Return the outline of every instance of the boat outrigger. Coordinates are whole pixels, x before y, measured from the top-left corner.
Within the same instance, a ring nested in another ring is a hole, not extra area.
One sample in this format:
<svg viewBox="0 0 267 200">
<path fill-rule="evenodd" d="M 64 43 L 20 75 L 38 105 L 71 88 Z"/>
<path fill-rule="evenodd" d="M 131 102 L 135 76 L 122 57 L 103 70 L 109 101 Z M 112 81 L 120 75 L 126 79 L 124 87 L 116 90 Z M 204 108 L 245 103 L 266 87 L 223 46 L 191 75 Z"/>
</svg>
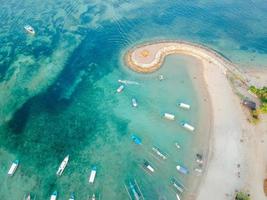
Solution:
<svg viewBox="0 0 267 200">
<path fill-rule="evenodd" d="M 168 159 L 167 158 L 167 154 L 161 151 L 158 147 L 154 146 L 153 148 L 152 146 L 152 151 L 159 157 L 164 160 Z"/>
<path fill-rule="evenodd" d="M 142 144 L 142 140 L 137 136 L 135 135 L 131 135 L 131 137 L 135 144 L 141 145 Z"/>
<path fill-rule="evenodd" d="M 89 179 L 89 183 L 93 184 L 96 176 L 96 171 L 97 173 L 96 169 L 97 171 L 96 166 L 93 166 L 91 171 Z"/>
<path fill-rule="evenodd" d="M 24 28 L 26 32 L 32 35 L 35 35 L 35 31 L 33 27 L 29 25 L 25 25 Z"/>
<path fill-rule="evenodd" d="M 177 180 L 173 177 L 171 179 L 171 184 L 174 190 L 175 188 L 176 192 L 183 193 L 184 191 L 184 186 Z"/>
<path fill-rule="evenodd" d="M 190 131 L 194 131 L 195 129 L 193 126 L 185 122 L 183 122 L 182 121 L 181 126 Z"/>
<path fill-rule="evenodd" d="M 61 163 L 58 169 L 56 174 L 59 176 L 61 176 L 64 170 L 68 163 L 69 159 L 69 155 L 67 155 Z"/>
<path fill-rule="evenodd" d="M 188 174 L 189 172 L 189 170 L 187 168 L 180 165 L 177 165 L 176 167 L 177 171 L 183 174 Z"/>
<path fill-rule="evenodd" d="M 10 176 L 13 176 L 16 171 L 19 164 L 19 160 L 14 160 L 16 161 L 13 161 L 11 166 L 8 172 L 9 177 Z"/>
<path fill-rule="evenodd" d="M 120 85 L 117 89 L 117 93 L 121 93 L 123 91 L 124 87 L 124 85 Z"/>
<path fill-rule="evenodd" d="M 54 191 L 50 198 L 50 200 L 56 200 L 58 195 L 57 192 L 58 191 Z"/>
<path fill-rule="evenodd" d="M 155 171 L 153 167 L 152 166 L 149 161 L 145 160 L 144 161 L 143 166 L 148 172 L 153 173 Z"/>
<path fill-rule="evenodd" d="M 125 187 L 129 197 L 132 200 L 144 200 L 143 194 L 142 193 L 136 181 L 137 180 L 130 180 Z"/>
<path fill-rule="evenodd" d="M 137 100 L 134 98 L 132 98 L 132 105 L 133 107 L 137 107 L 138 105 Z"/>
</svg>

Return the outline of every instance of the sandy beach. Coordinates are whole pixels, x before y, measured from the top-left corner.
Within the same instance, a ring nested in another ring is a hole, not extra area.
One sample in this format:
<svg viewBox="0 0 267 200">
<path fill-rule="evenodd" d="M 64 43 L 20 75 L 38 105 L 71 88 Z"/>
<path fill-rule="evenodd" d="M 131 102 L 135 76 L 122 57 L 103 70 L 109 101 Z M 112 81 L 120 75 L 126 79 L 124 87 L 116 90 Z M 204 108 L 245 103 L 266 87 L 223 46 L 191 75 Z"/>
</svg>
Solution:
<svg viewBox="0 0 267 200">
<path fill-rule="evenodd" d="M 210 97 L 212 114 L 211 115 L 212 121 L 210 129 L 211 131 L 209 141 L 209 154 L 205 172 L 197 191 L 191 192 L 196 195 L 186 197 L 186 199 L 192 199 L 205 200 L 209 199 L 224 200 L 229 199 L 233 200 L 236 191 L 240 190 L 248 192 L 254 200 L 262 200 L 266 199 L 263 190 L 263 180 L 266 176 L 266 172 L 267 156 L 263 153 L 267 151 L 266 143 L 267 135 L 266 116 L 263 116 L 262 122 L 256 125 L 251 124 L 247 121 L 248 116 L 246 111 L 240 103 L 240 98 L 235 94 L 226 74 L 234 74 L 235 77 L 241 80 L 247 85 L 248 81 L 249 73 L 244 74 L 231 62 L 216 52 L 203 46 L 180 41 L 172 41 L 170 42 L 159 42 L 141 45 L 128 51 L 125 56 L 125 62 L 132 70 L 143 73 L 151 73 L 160 68 L 164 60 L 165 56 L 172 54 L 182 54 L 194 57 L 200 60 L 202 64 L 201 66 L 204 79 L 203 84 L 206 88 Z"/>
</svg>

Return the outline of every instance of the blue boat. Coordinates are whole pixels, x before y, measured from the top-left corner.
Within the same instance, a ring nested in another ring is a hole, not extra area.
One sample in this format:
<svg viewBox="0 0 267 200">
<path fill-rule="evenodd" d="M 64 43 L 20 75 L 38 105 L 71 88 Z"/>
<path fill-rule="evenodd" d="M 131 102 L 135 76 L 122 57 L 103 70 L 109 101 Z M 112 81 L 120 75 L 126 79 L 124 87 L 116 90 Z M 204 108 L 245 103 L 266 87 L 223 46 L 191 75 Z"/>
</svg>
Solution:
<svg viewBox="0 0 267 200">
<path fill-rule="evenodd" d="M 142 144 L 142 140 L 137 136 L 135 135 L 131 135 L 131 137 L 135 144 L 141 145 Z"/>
<path fill-rule="evenodd" d="M 189 172 L 189 170 L 187 168 L 180 165 L 177 165 L 176 168 L 178 171 L 179 172 L 183 174 L 188 174 Z"/>
</svg>

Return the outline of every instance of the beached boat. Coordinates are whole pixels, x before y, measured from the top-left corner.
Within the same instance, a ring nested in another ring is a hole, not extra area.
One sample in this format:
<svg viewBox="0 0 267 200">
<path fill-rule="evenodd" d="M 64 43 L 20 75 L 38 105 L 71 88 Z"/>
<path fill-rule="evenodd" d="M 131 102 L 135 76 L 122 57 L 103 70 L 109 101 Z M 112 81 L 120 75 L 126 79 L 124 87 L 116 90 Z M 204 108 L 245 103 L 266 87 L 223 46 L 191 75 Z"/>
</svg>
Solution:
<svg viewBox="0 0 267 200">
<path fill-rule="evenodd" d="M 61 176 L 64 170 L 68 163 L 69 159 L 69 155 L 67 155 L 61 163 L 56 173 L 58 176 Z"/>
<path fill-rule="evenodd" d="M 178 144 L 180 143 L 175 142 L 175 145 L 177 149 L 180 149 L 182 147 Z"/>
<path fill-rule="evenodd" d="M 176 167 L 177 171 L 183 174 L 188 174 L 189 172 L 189 170 L 187 168 L 180 165 L 177 165 Z"/>
<path fill-rule="evenodd" d="M 19 160 L 14 160 L 16 161 L 13 161 L 9 170 L 8 173 L 9 176 L 13 176 L 13 175 L 16 171 L 19 164 Z"/>
<path fill-rule="evenodd" d="M 91 171 L 89 179 L 89 183 L 92 183 L 93 185 L 96 175 L 97 171 L 95 170 L 97 170 L 96 167 L 97 166 L 93 166 Z"/>
<path fill-rule="evenodd" d="M 200 164 L 203 164 L 203 155 L 198 153 L 196 155 L 196 162 Z"/>
<path fill-rule="evenodd" d="M 142 140 L 137 136 L 135 135 L 131 135 L 131 137 L 135 144 L 141 145 L 142 144 Z"/>
<path fill-rule="evenodd" d="M 180 102 L 182 103 L 178 103 L 178 106 L 181 108 L 186 109 L 190 109 L 191 106 L 188 104 L 184 103 Z"/>
<path fill-rule="evenodd" d="M 50 196 L 50 200 L 56 200 L 58 195 L 57 192 L 58 191 L 54 191 L 52 195 Z"/>
<path fill-rule="evenodd" d="M 171 179 L 171 183 L 172 187 L 177 191 L 175 192 L 183 193 L 184 191 L 184 187 L 179 181 L 172 177 Z"/>
<path fill-rule="evenodd" d="M 142 193 L 136 181 L 134 180 L 130 180 L 127 185 L 125 185 L 126 190 L 128 195 L 131 200 L 144 200 L 143 194 Z"/>
<path fill-rule="evenodd" d="M 132 98 L 132 105 L 133 107 L 137 107 L 138 105 L 137 100 L 134 98 Z"/>
<path fill-rule="evenodd" d="M 145 160 L 144 161 L 143 165 L 146 170 L 152 173 L 155 171 L 153 167 L 152 166 L 149 161 Z"/>
<path fill-rule="evenodd" d="M 181 126 L 190 131 L 194 131 L 195 129 L 193 126 L 185 122 L 183 122 L 182 121 Z"/>
<path fill-rule="evenodd" d="M 121 93 L 123 91 L 124 87 L 124 85 L 120 85 L 117 89 L 117 93 Z"/>
<path fill-rule="evenodd" d="M 69 200 L 75 200 L 75 197 L 73 191 L 70 196 Z"/>
<path fill-rule="evenodd" d="M 35 33 L 35 31 L 33 27 L 29 25 L 25 25 L 24 28 L 27 33 L 34 35 Z"/>
<path fill-rule="evenodd" d="M 168 159 L 167 158 L 167 154 L 160 150 L 158 147 L 154 146 L 153 148 L 152 146 L 152 151 L 159 157 L 164 160 Z"/>
<path fill-rule="evenodd" d="M 164 113 L 163 116 L 165 119 L 171 120 L 175 120 L 175 115 L 168 113 Z"/>
</svg>

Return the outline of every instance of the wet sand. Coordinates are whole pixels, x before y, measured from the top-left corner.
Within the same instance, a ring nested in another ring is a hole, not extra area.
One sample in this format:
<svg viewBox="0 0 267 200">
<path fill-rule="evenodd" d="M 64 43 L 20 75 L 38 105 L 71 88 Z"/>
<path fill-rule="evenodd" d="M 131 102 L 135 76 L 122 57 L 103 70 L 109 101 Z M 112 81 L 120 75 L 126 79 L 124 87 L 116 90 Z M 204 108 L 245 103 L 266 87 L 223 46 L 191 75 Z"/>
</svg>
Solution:
<svg viewBox="0 0 267 200">
<path fill-rule="evenodd" d="M 263 154 L 266 148 L 263 144 L 267 133 L 267 127 L 264 126 L 264 120 L 257 126 L 250 124 L 247 119 L 246 113 L 240 103 L 240 99 L 235 95 L 226 75 L 229 73 L 233 74 L 242 81 L 246 82 L 248 74 L 244 74 L 232 63 L 217 53 L 202 46 L 185 42 L 172 42 L 161 42 L 146 44 L 129 50 L 125 56 L 125 60 L 127 64 L 132 70 L 143 73 L 150 73 L 156 71 L 162 64 L 166 55 L 175 54 L 183 54 L 195 57 L 202 62 L 202 72 L 204 76 L 204 80 L 200 87 L 206 87 L 210 98 L 210 109 L 212 110 L 211 117 L 210 137 L 209 154 L 206 169 L 200 185 L 196 191 L 192 191 L 193 195 L 187 195 L 186 199 L 197 199 L 202 200 L 216 197 L 216 200 L 233 199 L 234 195 L 237 190 L 244 190 L 250 193 L 253 199 L 265 199 L 263 191 L 262 182 L 266 174 L 265 169 L 267 157 Z"/>
</svg>

